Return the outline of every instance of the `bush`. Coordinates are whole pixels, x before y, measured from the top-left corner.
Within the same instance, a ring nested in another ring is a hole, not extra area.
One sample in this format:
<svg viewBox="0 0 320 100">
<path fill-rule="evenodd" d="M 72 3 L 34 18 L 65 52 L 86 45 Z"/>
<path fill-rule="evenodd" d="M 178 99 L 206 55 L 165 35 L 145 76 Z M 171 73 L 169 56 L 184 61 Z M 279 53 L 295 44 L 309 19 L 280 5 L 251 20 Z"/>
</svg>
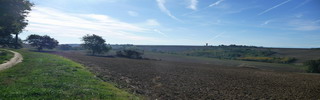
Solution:
<svg viewBox="0 0 320 100">
<path fill-rule="evenodd" d="M 305 62 L 304 65 L 307 66 L 308 66 L 307 72 L 312 73 L 320 73 L 320 59 L 316 60 L 310 60 Z"/>
<path fill-rule="evenodd" d="M 138 51 L 139 50 L 135 50 L 125 49 L 124 50 L 120 50 L 116 52 L 116 55 L 120 57 L 123 57 L 137 59 L 142 59 L 142 57 L 143 53 Z"/>
</svg>

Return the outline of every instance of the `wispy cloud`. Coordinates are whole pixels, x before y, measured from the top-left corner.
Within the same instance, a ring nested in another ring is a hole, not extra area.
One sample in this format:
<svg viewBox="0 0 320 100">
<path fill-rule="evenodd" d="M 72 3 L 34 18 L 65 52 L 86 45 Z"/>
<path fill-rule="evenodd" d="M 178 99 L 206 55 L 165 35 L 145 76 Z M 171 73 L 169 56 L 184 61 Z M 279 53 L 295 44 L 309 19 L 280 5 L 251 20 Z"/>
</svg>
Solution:
<svg viewBox="0 0 320 100">
<path fill-rule="evenodd" d="M 219 0 L 213 3 L 208 6 L 209 7 L 217 6 L 218 5 L 224 1 L 226 0 Z"/>
<path fill-rule="evenodd" d="M 182 15 L 185 16 L 190 15 L 201 11 L 209 8 L 215 6 L 217 6 L 224 1 L 226 0 L 219 0 L 215 2 L 206 7 L 199 10 L 196 10 Z"/>
<path fill-rule="evenodd" d="M 297 18 L 300 18 L 304 16 L 304 14 L 300 13 L 298 14 L 293 15 Z"/>
<path fill-rule="evenodd" d="M 188 8 L 193 10 L 197 10 L 197 8 L 198 0 L 190 0 L 190 6 L 189 4 Z"/>
<path fill-rule="evenodd" d="M 264 26 L 262 25 L 267 25 L 272 21 L 274 20 L 268 20 L 264 22 L 260 25 Z"/>
<path fill-rule="evenodd" d="M 155 19 L 148 19 L 146 22 L 147 25 L 152 26 L 159 26 L 161 24 Z"/>
<path fill-rule="evenodd" d="M 140 15 L 136 12 L 132 11 L 128 11 L 127 13 L 131 16 L 135 17 Z"/>
<path fill-rule="evenodd" d="M 159 8 L 160 8 L 161 11 L 165 13 L 170 17 L 175 20 L 182 22 L 182 21 L 173 15 L 172 14 L 170 11 L 171 10 L 168 10 L 165 6 L 166 1 L 164 0 L 156 0 Z"/>
<path fill-rule="evenodd" d="M 287 0 L 279 4 L 268 9 L 263 11 L 264 12 L 262 12 L 257 15 L 262 15 L 272 10 L 285 4 L 291 1 L 292 0 Z"/>
<path fill-rule="evenodd" d="M 35 7 L 28 18 L 29 24 L 26 29 L 27 31 L 33 33 L 46 33 L 50 35 L 66 38 L 66 37 L 79 38 L 86 34 L 95 34 L 103 36 L 103 37 L 119 39 L 134 40 L 146 40 L 151 41 L 155 38 L 140 36 L 134 33 L 146 32 L 150 31 L 150 30 L 136 25 L 120 21 L 111 17 L 106 15 L 92 14 L 85 14 L 67 13 L 55 9 L 42 7 L 37 6 L 39 7 Z"/>
<path fill-rule="evenodd" d="M 320 26 L 317 22 L 316 24 L 315 21 L 309 20 L 303 20 L 299 19 L 301 20 L 293 20 L 289 21 L 289 22 L 288 24 L 291 30 L 306 31 L 311 31 L 320 30 Z"/>
<path fill-rule="evenodd" d="M 296 9 L 299 8 L 303 6 L 313 0 L 305 0 L 305 1 L 301 3 L 297 6 L 294 8 L 292 9 Z"/>
<path fill-rule="evenodd" d="M 153 31 L 158 33 L 166 37 L 168 37 L 166 34 L 157 29 L 153 29 Z"/>
</svg>

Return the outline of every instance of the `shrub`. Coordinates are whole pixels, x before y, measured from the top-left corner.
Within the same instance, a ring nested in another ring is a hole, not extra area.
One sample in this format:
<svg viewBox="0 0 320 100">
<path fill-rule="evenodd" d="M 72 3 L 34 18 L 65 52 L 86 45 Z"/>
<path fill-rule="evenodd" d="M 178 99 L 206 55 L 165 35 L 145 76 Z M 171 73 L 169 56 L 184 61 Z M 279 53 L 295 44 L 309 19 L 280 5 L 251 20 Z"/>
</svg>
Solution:
<svg viewBox="0 0 320 100">
<path fill-rule="evenodd" d="M 142 57 L 143 53 L 138 51 L 138 50 L 124 49 L 125 50 L 120 50 L 116 52 L 116 55 L 122 57 L 130 58 L 137 59 L 142 59 Z"/>
<path fill-rule="evenodd" d="M 310 60 L 303 63 L 305 64 L 303 65 L 308 66 L 307 72 L 312 73 L 320 73 L 320 59 L 316 60 Z"/>
</svg>

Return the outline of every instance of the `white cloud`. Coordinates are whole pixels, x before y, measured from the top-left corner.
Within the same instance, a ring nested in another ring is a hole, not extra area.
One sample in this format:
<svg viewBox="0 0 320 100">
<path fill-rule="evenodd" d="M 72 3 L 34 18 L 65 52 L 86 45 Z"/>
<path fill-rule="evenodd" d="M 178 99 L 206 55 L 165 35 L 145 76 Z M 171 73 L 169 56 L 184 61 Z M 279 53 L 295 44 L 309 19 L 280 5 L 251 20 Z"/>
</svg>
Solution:
<svg viewBox="0 0 320 100">
<path fill-rule="evenodd" d="M 193 10 L 197 10 L 197 8 L 198 0 L 190 0 L 190 6 L 189 4 L 188 8 Z"/>
<path fill-rule="evenodd" d="M 152 26 L 159 26 L 160 24 L 157 20 L 153 19 L 148 19 L 146 22 L 147 25 Z"/>
<path fill-rule="evenodd" d="M 182 21 L 173 15 L 171 13 L 165 6 L 166 1 L 164 0 L 156 0 L 158 5 L 158 6 L 162 12 L 166 13 L 167 15 L 173 19 L 181 22 Z"/>
<path fill-rule="evenodd" d="M 132 11 L 128 11 L 127 13 L 131 16 L 135 17 L 140 15 L 136 12 Z"/>
<path fill-rule="evenodd" d="M 29 20 L 29 24 L 26 29 L 28 32 L 35 33 L 46 33 L 50 35 L 62 37 L 80 38 L 86 34 L 96 34 L 104 37 L 116 39 L 137 40 L 142 40 L 153 41 L 155 38 L 140 36 L 133 33 L 147 32 L 151 30 L 145 28 L 134 25 L 129 23 L 123 22 L 106 15 L 92 14 L 82 14 L 68 13 L 53 9 L 50 8 L 40 7 L 39 6 L 34 8 L 27 19 Z"/>
<path fill-rule="evenodd" d="M 209 7 L 217 6 L 218 5 L 224 1 L 226 0 L 218 0 L 218 1 L 213 3 L 208 6 Z"/>
<path fill-rule="evenodd" d="M 268 12 L 272 10 L 285 4 L 291 1 L 292 0 L 289 0 L 285 1 L 279 4 L 268 9 L 258 14 L 259 15 L 261 15 Z"/>
</svg>

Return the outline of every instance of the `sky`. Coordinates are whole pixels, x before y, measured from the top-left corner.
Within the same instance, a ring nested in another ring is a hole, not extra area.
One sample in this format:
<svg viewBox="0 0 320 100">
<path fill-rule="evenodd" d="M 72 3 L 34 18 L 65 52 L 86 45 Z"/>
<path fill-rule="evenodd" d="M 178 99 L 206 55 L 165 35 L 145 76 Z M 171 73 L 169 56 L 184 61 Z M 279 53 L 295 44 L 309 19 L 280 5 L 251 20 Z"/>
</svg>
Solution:
<svg viewBox="0 0 320 100">
<path fill-rule="evenodd" d="M 320 47 L 320 0 L 29 0 L 35 4 L 28 17 L 29 24 L 21 35 L 21 38 L 24 39 L 31 34 L 48 35 L 58 40 L 62 44 L 67 44 L 82 43 L 81 37 L 87 34 L 95 34 L 103 37 L 108 44 L 124 44 L 147 45 L 205 45 L 207 42 L 210 45 L 227 45 L 232 44 L 271 47 L 311 48 Z"/>
</svg>

